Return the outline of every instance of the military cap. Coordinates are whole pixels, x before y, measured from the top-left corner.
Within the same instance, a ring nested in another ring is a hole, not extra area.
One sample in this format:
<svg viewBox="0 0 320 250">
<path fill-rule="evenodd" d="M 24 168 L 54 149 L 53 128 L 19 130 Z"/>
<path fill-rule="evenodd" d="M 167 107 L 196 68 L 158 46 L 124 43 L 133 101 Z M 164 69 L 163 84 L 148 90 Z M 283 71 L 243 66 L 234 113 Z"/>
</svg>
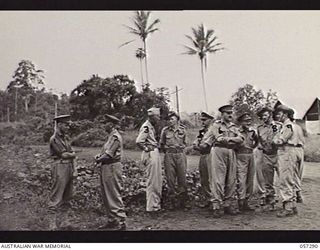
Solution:
<svg viewBox="0 0 320 250">
<path fill-rule="evenodd" d="M 295 112 L 292 108 L 289 108 L 289 115 L 293 117 Z"/>
<path fill-rule="evenodd" d="M 117 117 L 107 114 L 105 116 L 106 120 L 111 122 L 115 124 L 116 124 L 120 123 L 120 119 L 117 118 Z"/>
<path fill-rule="evenodd" d="M 247 121 L 252 120 L 251 114 L 249 112 L 245 112 L 243 113 L 239 116 L 238 116 L 237 120 L 240 122 L 243 121 Z"/>
<path fill-rule="evenodd" d="M 270 107 L 266 106 L 262 108 L 257 112 L 257 114 L 260 118 L 264 112 L 267 112 L 272 113 L 274 110 Z"/>
<path fill-rule="evenodd" d="M 178 120 L 180 119 L 179 115 L 175 112 L 174 111 L 170 111 L 167 116 L 168 119 L 171 117 L 175 116 Z"/>
<path fill-rule="evenodd" d="M 201 120 L 204 119 L 204 120 L 209 119 L 213 119 L 214 117 L 209 114 L 205 112 L 201 112 L 200 114 L 200 118 Z"/>
<path fill-rule="evenodd" d="M 147 110 L 148 116 L 156 115 L 160 115 L 160 109 L 155 107 L 153 107 Z"/>
<path fill-rule="evenodd" d="M 232 105 L 223 105 L 225 106 L 221 106 L 218 110 L 221 112 L 228 112 L 232 111 L 233 107 Z"/>
<path fill-rule="evenodd" d="M 286 106 L 282 104 L 278 106 L 277 106 L 275 111 L 282 111 L 288 114 L 290 114 L 293 110 Z"/>
<path fill-rule="evenodd" d="M 52 119 L 58 123 L 61 122 L 64 122 L 69 121 L 71 116 L 69 115 L 60 115 L 53 118 L 55 119 Z"/>
</svg>

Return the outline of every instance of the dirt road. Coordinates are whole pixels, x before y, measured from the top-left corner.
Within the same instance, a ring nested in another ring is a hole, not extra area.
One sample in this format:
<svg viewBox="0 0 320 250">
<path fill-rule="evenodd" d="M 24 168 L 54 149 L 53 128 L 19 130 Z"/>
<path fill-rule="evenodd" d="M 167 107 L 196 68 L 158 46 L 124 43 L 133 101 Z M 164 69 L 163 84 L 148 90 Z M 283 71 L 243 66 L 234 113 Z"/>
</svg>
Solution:
<svg viewBox="0 0 320 250">
<path fill-rule="evenodd" d="M 1 146 L 0 151 L 0 209 L 1 213 L 0 220 L 0 230 L 95 230 L 104 217 L 99 208 L 87 211 L 77 207 L 66 207 L 57 213 L 53 213 L 47 210 L 46 203 L 48 191 L 41 188 L 41 182 L 49 183 L 50 177 L 45 175 L 44 169 L 50 168 L 50 161 L 47 157 L 47 147 L 33 147 Z M 208 210 L 202 208 L 194 207 L 188 211 L 166 211 L 155 217 L 148 216 L 142 211 L 128 213 L 128 230 L 318 230 L 320 226 L 320 201 L 317 197 L 320 189 L 320 164 L 307 162 L 305 166 L 303 185 L 303 192 L 305 203 L 298 205 L 299 214 L 295 217 L 280 219 L 276 217 L 276 212 L 260 212 L 247 213 L 236 216 L 227 216 L 217 219 L 213 218 Z M 78 149 L 79 161 L 89 160 L 100 149 Z M 188 157 L 188 171 L 197 169 L 197 156 Z M 141 153 L 127 150 L 126 157 L 137 161 Z M 34 175 L 33 179 L 29 176 Z"/>
</svg>

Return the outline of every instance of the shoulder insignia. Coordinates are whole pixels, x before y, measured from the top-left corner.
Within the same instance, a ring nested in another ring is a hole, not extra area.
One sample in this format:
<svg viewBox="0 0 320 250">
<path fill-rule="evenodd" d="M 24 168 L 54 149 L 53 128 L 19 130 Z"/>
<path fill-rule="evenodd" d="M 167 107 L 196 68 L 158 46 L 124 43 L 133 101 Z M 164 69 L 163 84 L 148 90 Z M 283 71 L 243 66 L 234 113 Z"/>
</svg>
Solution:
<svg viewBox="0 0 320 250">
<path fill-rule="evenodd" d="M 143 129 L 144 134 L 145 133 L 149 133 L 149 127 L 148 126 L 144 126 Z"/>
<path fill-rule="evenodd" d="M 289 125 L 287 125 L 285 126 L 293 131 L 292 125 L 291 124 L 287 124 Z"/>
<path fill-rule="evenodd" d="M 273 132 L 277 132 L 278 129 L 277 125 L 272 125 L 272 128 Z"/>
</svg>

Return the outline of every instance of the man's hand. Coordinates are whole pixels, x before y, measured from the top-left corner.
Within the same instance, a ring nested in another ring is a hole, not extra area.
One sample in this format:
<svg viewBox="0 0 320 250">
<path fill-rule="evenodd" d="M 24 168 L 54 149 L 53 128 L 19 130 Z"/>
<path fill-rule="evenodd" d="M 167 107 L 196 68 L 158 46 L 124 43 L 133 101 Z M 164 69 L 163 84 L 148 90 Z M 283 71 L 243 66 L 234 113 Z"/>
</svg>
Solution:
<svg viewBox="0 0 320 250">
<path fill-rule="evenodd" d="M 61 155 L 62 159 L 74 159 L 76 157 L 75 152 L 63 152 Z"/>
</svg>

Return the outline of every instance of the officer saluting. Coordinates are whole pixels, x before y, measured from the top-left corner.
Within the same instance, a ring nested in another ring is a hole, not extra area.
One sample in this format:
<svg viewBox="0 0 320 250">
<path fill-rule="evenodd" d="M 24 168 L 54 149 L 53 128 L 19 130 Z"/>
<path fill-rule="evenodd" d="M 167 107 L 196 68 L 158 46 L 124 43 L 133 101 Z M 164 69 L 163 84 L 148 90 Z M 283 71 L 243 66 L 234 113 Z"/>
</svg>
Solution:
<svg viewBox="0 0 320 250">
<path fill-rule="evenodd" d="M 234 149 L 236 146 L 242 143 L 244 139 L 235 124 L 232 122 L 233 118 L 233 105 L 224 105 L 218 109 L 221 113 L 221 120 L 216 122 L 211 126 L 209 136 L 204 140 L 209 146 L 213 141 L 213 147 L 211 151 L 212 156 L 211 171 L 211 184 L 213 212 L 213 217 L 220 217 L 223 212 L 222 208 L 225 207 L 224 212 L 233 215 L 237 214 L 236 193 L 236 159 Z"/>
<path fill-rule="evenodd" d="M 101 183 L 102 195 L 103 201 L 107 211 L 108 219 L 107 224 L 101 226 L 100 229 L 108 228 L 118 230 L 125 230 L 126 226 L 125 222 L 126 216 L 123 203 L 122 198 L 120 193 L 122 188 L 121 186 L 122 178 L 122 165 L 121 161 L 123 152 L 123 144 L 122 137 L 118 131 L 119 127 L 120 121 L 117 117 L 110 115 L 104 115 L 107 121 L 106 125 L 106 129 L 109 134 L 107 141 L 103 146 L 101 150 L 100 154 L 96 155 L 95 159 L 96 163 L 101 164 Z"/>
<path fill-rule="evenodd" d="M 147 199 L 146 208 L 146 212 L 156 212 L 160 211 L 161 207 L 162 180 L 161 160 L 158 147 L 159 147 L 158 143 L 157 138 L 155 127 L 159 121 L 160 117 L 160 109 L 153 107 L 148 110 L 148 119 L 141 127 L 136 142 L 139 148 L 143 150 L 141 158 L 141 162 L 145 165 L 146 169 L 147 180 L 146 187 L 146 201 Z"/>
<path fill-rule="evenodd" d="M 296 165 L 295 158 L 296 154 L 295 150 L 295 146 L 291 140 L 296 136 L 293 128 L 294 124 L 289 118 L 289 114 L 291 113 L 291 109 L 284 105 L 279 105 L 276 109 L 276 115 L 280 122 L 282 122 L 282 127 L 281 132 L 277 134 L 273 140 L 273 142 L 278 148 L 279 177 L 279 192 L 283 205 L 283 209 L 276 216 L 281 217 L 291 216 L 297 213 L 296 202 L 296 195 L 295 188 L 294 173 Z"/>
<path fill-rule="evenodd" d="M 67 135 L 70 123 L 70 115 L 61 115 L 54 118 L 57 125 L 53 135 L 50 139 L 50 154 L 54 160 L 52 171 L 53 184 L 49 198 L 49 207 L 56 207 L 61 205 L 69 200 L 72 196 L 72 190 L 73 186 L 72 182 L 74 167 L 74 163 L 75 153 L 71 147 Z"/>
<path fill-rule="evenodd" d="M 257 134 L 251 127 L 252 119 L 250 113 L 246 112 L 239 116 L 237 120 L 240 124 L 239 132 L 241 133 L 244 138 L 244 142 L 235 149 L 237 162 L 237 174 L 238 186 L 237 190 L 238 196 L 238 202 L 240 211 L 246 210 L 251 211 L 255 209 L 249 206 L 248 202 L 251 197 L 253 193 L 253 184 L 255 169 L 254 159 L 253 154 L 253 149 L 258 145 L 258 139 Z"/>
<path fill-rule="evenodd" d="M 207 134 L 209 130 L 210 125 L 212 125 L 212 120 L 213 122 L 214 117 L 210 115 L 205 112 L 201 112 L 200 117 L 200 119 L 202 123 L 202 129 L 200 130 L 196 140 L 193 143 L 193 149 L 194 149 L 200 152 L 201 156 L 200 155 L 199 165 L 200 179 L 202 191 L 206 199 L 206 204 L 202 205 L 204 206 L 208 206 L 211 196 L 211 191 L 209 181 L 210 180 L 209 175 L 209 170 L 211 157 L 210 153 L 212 145 L 207 145 L 209 144 L 204 143 L 203 139 L 207 137 L 206 133 Z"/>
</svg>

